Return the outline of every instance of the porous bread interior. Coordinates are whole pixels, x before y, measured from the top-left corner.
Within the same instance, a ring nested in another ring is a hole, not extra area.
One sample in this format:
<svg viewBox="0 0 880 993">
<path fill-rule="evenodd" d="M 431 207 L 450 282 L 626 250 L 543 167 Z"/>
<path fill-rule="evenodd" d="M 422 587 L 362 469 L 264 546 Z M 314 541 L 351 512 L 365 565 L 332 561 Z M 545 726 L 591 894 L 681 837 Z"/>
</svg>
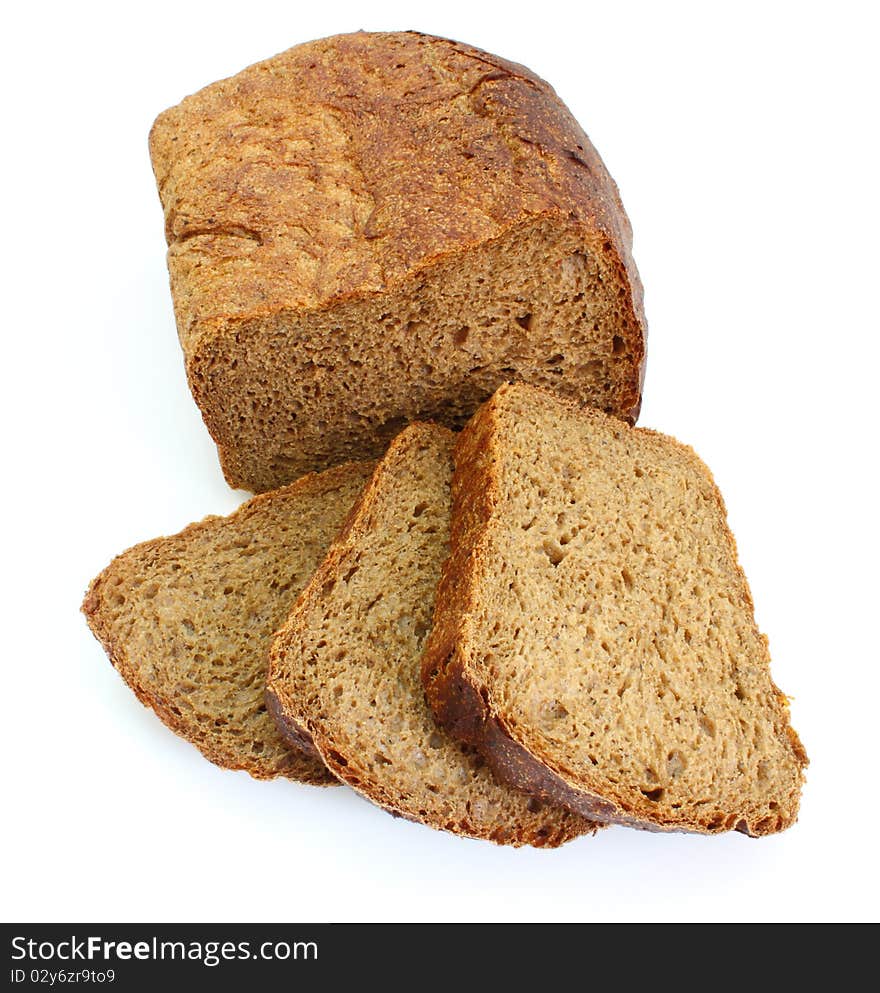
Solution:
<svg viewBox="0 0 880 993">
<path fill-rule="evenodd" d="M 506 844 L 557 845 L 594 827 L 570 812 L 540 802 L 497 782 L 476 753 L 451 740 L 435 723 L 424 698 L 418 663 L 431 622 L 435 592 L 449 537 L 452 434 L 439 428 L 416 424 L 403 433 L 384 460 L 348 532 L 336 543 L 295 609 L 272 650 L 269 685 L 287 715 L 307 730 L 326 763 L 342 780 L 387 809 L 438 828 Z"/>
<path fill-rule="evenodd" d="M 231 321 L 197 351 L 189 366 L 191 386 L 219 449 L 228 481 L 259 491 L 276 487 L 305 472 L 351 458 L 378 457 L 400 428 L 413 420 L 432 419 L 455 429 L 502 383 L 516 378 L 544 386 L 621 417 L 635 416 L 639 393 L 639 372 L 644 352 L 641 331 L 631 315 L 628 286 L 616 266 L 611 246 L 580 228 L 563 226 L 552 216 L 517 226 L 495 240 L 429 266 L 388 293 L 350 299 L 326 309 L 288 311 Z M 183 244 L 194 253 L 197 238 Z"/>
<path fill-rule="evenodd" d="M 228 518 L 211 517 L 177 534 L 138 545 L 118 557 L 93 583 L 83 605 L 91 627 L 108 649 L 117 668 L 144 703 L 152 707 L 171 728 L 194 743 L 212 762 L 234 769 L 245 769 L 256 778 L 282 776 L 303 782 L 324 783 L 334 781 L 321 762 L 287 746 L 266 711 L 264 697 L 269 645 L 295 598 L 311 576 L 361 490 L 372 466 L 365 463 L 340 467 L 277 492 L 253 499 Z"/>
<path fill-rule="evenodd" d="M 498 503 L 482 541 L 470 663 L 490 688 L 493 712 L 502 713 L 513 737 L 564 779 L 614 803 L 638 821 L 711 831 L 734 828 L 758 835 L 783 828 L 796 818 L 805 755 L 788 722 L 787 703 L 770 678 L 767 645 L 754 623 L 751 596 L 726 521 L 724 506 L 707 469 L 691 450 L 664 436 L 628 427 L 594 413 L 567 410 L 540 392 L 513 388 L 499 402 L 491 455 L 498 481 Z"/>
</svg>

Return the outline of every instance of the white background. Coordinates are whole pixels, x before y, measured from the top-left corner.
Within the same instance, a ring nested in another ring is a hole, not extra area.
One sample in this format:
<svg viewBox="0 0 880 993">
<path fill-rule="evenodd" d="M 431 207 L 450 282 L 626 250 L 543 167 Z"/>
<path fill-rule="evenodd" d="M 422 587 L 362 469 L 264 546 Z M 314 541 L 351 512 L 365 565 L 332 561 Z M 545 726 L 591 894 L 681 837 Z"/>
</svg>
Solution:
<svg viewBox="0 0 880 993">
<path fill-rule="evenodd" d="M 3 682 L 4 786 L 2 914 L 6 920 L 118 921 L 449 920 L 877 920 L 878 581 L 877 577 L 878 157 L 875 5 L 616 3 L 430 3 L 160 2 L 147 4 L 18 4 L 4 13 L 3 100 L 3 426 L 4 582 Z M 345 789 L 321 791 L 216 769 L 139 705 L 109 664 L 77 611 L 87 581 L 124 547 L 236 506 L 246 494 L 229 491 L 185 382 L 167 286 L 162 221 L 145 142 L 153 116 L 191 91 L 294 44 L 343 30 L 411 28 L 462 39 L 527 65 L 552 82 L 580 120 L 618 181 L 635 230 L 635 253 L 645 287 L 651 341 L 642 424 L 677 435 L 703 454 L 724 493 L 762 628 L 769 636 L 776 680 L 793 698 L 793 720 L 812 758 L 799 824 L 770 838 L 658 836 L 617 828 L 550 852 L 496 848 L 393 819 Z"/>
</svg>

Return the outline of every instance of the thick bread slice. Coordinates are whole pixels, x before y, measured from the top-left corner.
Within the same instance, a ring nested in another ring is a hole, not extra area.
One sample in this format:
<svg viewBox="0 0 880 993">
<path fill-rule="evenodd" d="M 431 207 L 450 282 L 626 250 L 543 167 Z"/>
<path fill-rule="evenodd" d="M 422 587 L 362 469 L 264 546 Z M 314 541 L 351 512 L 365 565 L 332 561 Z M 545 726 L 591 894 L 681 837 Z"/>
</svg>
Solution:
<svg viewBox="0 0 880 993">
<path fill-rule="evenodd" d="M 542 384 L 628 419 L 637 416 L 645 351 L 642 289 L 631 253 L 631 230 L 616 187 L 590 141 L 550 86 L 524 67 L 463 44 L 415 33 L 356 33 L 302 44 L 199 91 L 158 116 L 150 135 L 151 157 L 165 217 L 171 287 L 188 379 L 231 484 L 260 491 L 349 458 L 378 457 L 403 424 L 422 418 L 460 427 L 481 401 L 512 376 Z"/>
<path fill-rule="evenodd" d="M 476 753 L 451 740 L 433 721 L 420 682 L 419 659 L 430 625 L 436 585 L 448 547 L 453 434 L 433 425 L 415 424 L 400 434 L 380 463 L 345 528 L 297 602 L 271 650 L 268 701 L 280 725 L 297 744 L 309 743 L 339 778 L 390 812 L 459 834 L 514 845 L 555 846 L 594 828 L 578 816 L 541 802 L 497 782 Z"/>
<path fill-rule="evenodd" d="M 229 517 L 209 517 L 171 537 L 162 537 L 136 546 L 121 554 L 91 583 L 82 607 L 90 627 L 131 689 L 173 731 L 195 744 L 210 761 L 229 769 L 243 769 L 259 780 L 280 776 L 301 782 L 324 785 L 336 782 L 319 760 L 286 744 L 266 711 L 264 697 L 269 642 L 343 523 L 372 468 L 371 463 L 350 464 L 304 478 L 286 488 L 249 500 Z"/>
<path fill-rule="evenodd" d="M 767 643 L 756 627 L 749 588 L 738 561 L 723 502 L 708 470 L 692 450 L 663 435 L 638 429 L 527 386 L 502 387 L 465 430 L 456 446 L 451 554 L 438 592 L 433 631 L 423 660 L 423 679 L 437 718 L 455 735 L 480 747 L 500 776 L 593 818 L 657 829 L 713 833 L 733 828 L 757 836 L 784 829 L 796 819 L 806 754 L 788 719 L 787 702 L 770 678 Z"/>
</svg>

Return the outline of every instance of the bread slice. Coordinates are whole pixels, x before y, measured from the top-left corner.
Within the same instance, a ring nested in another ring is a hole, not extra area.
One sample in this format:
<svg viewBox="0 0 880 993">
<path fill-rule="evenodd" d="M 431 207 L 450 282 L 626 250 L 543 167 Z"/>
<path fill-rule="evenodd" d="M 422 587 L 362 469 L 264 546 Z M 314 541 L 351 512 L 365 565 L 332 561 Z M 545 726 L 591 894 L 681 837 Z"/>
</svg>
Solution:
<svg viewBox="0 0 880 993">
<path fill-rule="evenodd" d="M 171 537 L 162 537 L 136 546 L 121 554 L 91 583 L 82 607 L 89 625 L 131 690 L 173 731 L 195 744 L 210 761 L 229 769 L 244 769 L 257 779 L 280 777 L 323 786 L 337 782 L 319 760 L 285 743 L 265 709 L 264 694 L 269 642 L 343 523 L 373 466 L 361 462 L 306 477 L 286 488 L 249 500 L 229 517 L 209 517 Z"/>
<path fill-rule="evenodd" d="M 448 546 L 452 434 L 441 427 L 417 423 L 398 436 L 375 472 L 348 523 L 298 601 L 271 650 L 268 699 L 281 727 L 298 743 L 310 742 L 333 773 L 372 801 L 398 815 L 462 835 L 513 845 L 555 846 L 594 827 L 580 817 L 499 784 L 475 753 L 455 742 L 436 726 L 424 699 L 418 662 L 430 625 L 436 585 Z"/>
<path fill-rule="evenodd" d="M 498 385 L 514 377 L 554 388 L 624 418 L 636 418 L 645 351 L 642 289 L 631 253 L 631 229 L 614 182 L 585 134 L 550 86 L 527 69 L 469 46 L 419 33 L 356 33 L 303 44 L 199 91 L 159 116 L 150 133 L 151 158 L 165 215 L 171 288 L 190 386 L 218 449 L 229 483 L 261 492 L 348 458 L 379 457 L 405 422 L 431 418 L 458 428 Z"/>
<path fill-rule="evenodd" d="M 501 388 L 464 431 L 456 447 L 451 556 L 444 570 L 422 673 L 435 716 L 455 735 L 479 747 L 501 777 L 595 819 L 658 829 L 713 833 L 733 828 L 757 836 L 780 830 L 795 821 L 806 755 L 788 720 L 788 703 L 770 678 L 767 642 L 755 625 L 751 595 L 727 524 L 724 504 L 707 468 L 692 450 L 666 436 L 638 429 L 533 388 L 517 385 Z"/>
</svg>

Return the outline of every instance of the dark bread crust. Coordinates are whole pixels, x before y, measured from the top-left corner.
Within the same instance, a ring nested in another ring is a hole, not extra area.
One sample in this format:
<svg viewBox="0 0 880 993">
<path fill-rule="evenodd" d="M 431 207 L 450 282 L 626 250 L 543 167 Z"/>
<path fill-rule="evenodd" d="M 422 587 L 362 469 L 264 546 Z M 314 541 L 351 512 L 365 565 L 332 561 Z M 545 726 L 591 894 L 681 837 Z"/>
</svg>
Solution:
<svg viewBox="0 0 880 993">
<path fill-rule="evenodd" d="M 429 644 L 424 657 L 424 674 L 427 696 L 438 722 L 454 736 L 476 748 L 483 754 L 498 778 L 548 802 L 559 803 L 593 821 L 600 823 L 630 823 L 615 817 L 618 812 L 615 806 L 599 798 L 573 789 L 560 777 L 553 774 L 506 731 L 501 720 L 490 712 L 482 693 L 463 675 L 462 666 L 452 658 L 438 670 Z"/>
<path fill-rule="evenodd" d="M 496 407 L 491 400 L 482 406 L 459 436 L 455 451 L 451 553 L 443 568 L 435 605 L 434 624 L 422 659 L 422 676 L 427 698 L 438 722 L 453 735 L 478 749 L 501 779 L 599 822 L 621 824 L 651 831 L 684 831 L 712 834 L 734 829 L 755 838 L 784 829 L 794 821 L 781 818 L 776 824 L 752 824 L 742 820 L 718 825 L 696 820 L 674 826 L 652 820 L 649 808 L 628 808 L 609 796 L 596 793 L 552 765 L 548 759 L 527 749 L 491 704 L 491 694 L 473 662 L 470 627 L 477 596 L 476 579 L 485 531 L 500 497 L 498 479 L 494 468 L 498 435 L 495 427 Z M 802 769 L 808 762 L 805 749 L 789 723 L 784 731 Z M 724 501 L 708 469 L 690 447 L 675 443 L 697 463 L 709 478 L 719 507 L 724 511 Z M 733 536 L 728 530 L 728 540 L 748 597 L 749 610 L 754 608 L 745 577 L 739 565 Z M 788 698 L 771 682 L 779 707 L 787 714 Z M 557 397 L 553 400 L 572 412 L 580 409 L 575 402 Z M 501 395 L 513 387 L 502 387 L 495 396 Z M 766 638 L 762 638 L 768 665 Z"/>
<path fill-rule="evenodd" d="M 266 488 L 243 463 L 239 440 L 224 416 L 224 396 L 216 394 L 212 378 L 218 365 L 248 347 L 248 325 L 277 316 L 327 313 L 337 306 L 400 290 L 416 298 L 424 273 L 439 263 L 464 258 L 476 248 L 510 237 L 521 238 L 542 219 L 578 233 L 604 265 L 604 280 L 619 288 L 621 316 L 617 329 L 628 353 L 627 381 L 613 414 L 635 422 L 640 407 L 647 341 L 642 286 L 631 254 L 632 232 L 616 186 L 594 147 L 550 85 L 526 68 L 467 45 L 414 32 L 356 33 L 302 44 L 199 91 L 157 117 L 150 134 L 150 153 L 163 206 L 176 319 L 191 389 L 219 451 L 230 484 Z M 451 135 L 427 108 L 449 106 L 461 98 L 474 103 Z M 296 195 L 297 169 L 317 177 L 309 194 Z M 318 180 L 329 172 L 335 177 L 332 197 Z M 296 138 L 295 162 L 284 145 Z M 495 143 L 486 140 L 487 130 L 499 136 Z"/>
<path fill-rule="evenodd" d="M 312 737 L 302 724 L 298 723 L 284 708 L 278 697 L 268 686 L 265 692 L 267 709 L 275 723 L 280 734 L 291 747 L 322 762 L 320 753 L 316 747 Z"/>
</svg>

